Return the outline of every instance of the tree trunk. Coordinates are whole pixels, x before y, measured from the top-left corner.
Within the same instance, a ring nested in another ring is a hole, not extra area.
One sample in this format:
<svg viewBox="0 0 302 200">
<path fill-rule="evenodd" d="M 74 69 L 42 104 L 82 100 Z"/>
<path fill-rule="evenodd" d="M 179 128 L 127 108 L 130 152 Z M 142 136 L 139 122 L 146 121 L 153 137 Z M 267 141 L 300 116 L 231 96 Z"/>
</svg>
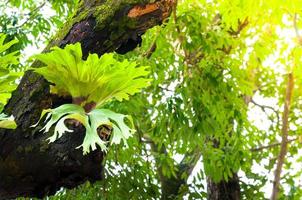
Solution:
<svg viewBox="0 0 302 200">
<path fill-rule="evenodd" d="M 0 130 L 0 199 L 9 199 L 22 196 L 31 197 L 40 197 L 53 194 L 61 187 L 72 188 L 88 180 L 93 182 L 102 179 L 102 163 L 104 155 L 100 150 L 93 152 L 86 156 L 82 156 L 82 149 L 74 149 L 82 143 L 84 135 L 84 128 L 72 126 L 74 132 L 66 134 L 56 142 L 49 144 L 44 140 L 52 134 L 52 130 L 46 134 L 39 132 L 41 126 L 34 128 L 29 127 L 38 121 L 42 109 L 53 108 L 64 103 L 70 103 L 72 99 L 65 99 L 59 98 L 49 93 L 49 85 L 44 78 L 32 72 L 26 72 L 19 85 L 5 108 L 5 113 L 14 115 L 18 126 L 17 130 Z M 134 49 L 141 41 L 141 35 L 148 29 L 160 23 L 170 15 L 173 1 L 167 0 L 81 0 L 73 18 L 69 20 L 54 38 L 44 51 L 48 51 L 53 45 L 62 47 L 69 43 L 81 42 L 84 56 L 87 57 L 88 53 L 97 53 L 101 55 L 106 52 L 115 51 L 119 53 L 125 53 Z M 32 66 L 38 66 L 37 62 Z"/>
<path fill-rule="evenodd" d="M 240 190 L 239 179 L 236 173 L 232 175 L 234 176 L 227 181 L 225 181 L 223 180 L 217 183 L 213 182 L 210 178 L 207 178 L 207 190 L 208 200 L 240 200 Z"/>
</svg>

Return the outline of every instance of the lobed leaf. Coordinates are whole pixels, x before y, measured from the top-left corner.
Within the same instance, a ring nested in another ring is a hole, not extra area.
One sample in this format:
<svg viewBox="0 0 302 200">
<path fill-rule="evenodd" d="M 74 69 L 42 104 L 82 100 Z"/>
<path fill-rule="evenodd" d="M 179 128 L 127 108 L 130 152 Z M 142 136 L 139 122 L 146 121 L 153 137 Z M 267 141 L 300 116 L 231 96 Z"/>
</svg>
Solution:
<svg viewBox="0 0 302 200">
<path fill-rule="evenodd" d="M 68 94 L 75 98 L 81 97 L 86 99 L 86 102 L 95 102 L 98 107 L 114 99 L 121 101 L 138 92 L 143 88 L 149 86 L 150 79 L 143 78 L 149 74 L 148 67 L 144 66 L 139 66 L 134 62 L 130 62 L 126 60 L 120 62 L 114 59 L 113 54 L 105 54 L 99 58 L 97 54 L 89 54 L 87 60 L 82 60 L 82 52 L 80 43 L 68 45 L 63 49 L 57 47 L 53 48 L 51 52 L 34 56 L 38 60 L 47 65 L 39 68 L 33 68 L 34 71 L 42 75 L 50 82 L 54 84 L 52 91 L 56 91 L 60 94 Z"/>
<path fill-rule="evenodd" d="M 125 119 L 129 119 L 132 128 L 133 127 L 132 118 L 129 116 L 121 114 L 105 109 L 95 109 L 89 113 L 85 113 L 84 109 L 80 106 L 73 104 L 66 104 L 61 106 L 54 109 L 48 109 L 43 111 L 39 120 L 37 124 L 33 125 L 33 127 L 37 126 L 42 118 L 46 115 L 45 124 L 41 131 L 48 132 L 53 125 L 55 126 L 54 134 L 48 139 L 50 143 L 55 141 L 61 137 L 64 133 L 68 132 L 72 132 L 72 130 L 68 129 L 64 123 L 66 119 L 74 119 L 80 122 L 84 126 L 86 130 L 85 137 L 83 143 L 77 148 L 83 148 L 83 153 L 86 154 L 97 149 L 98 145 L 102 151 L 107 151 L 107 146 L 108 142 L 101 139 L 98 133 L 98 128 L 103 125 L 109 126 L 113 128 L 113 130 L 110 144 L 120 144 L 122 140 L 126 146 L 127 144 L 127 140 L 132 134 L 135 131 L 125 123 Z"/>
</svg>

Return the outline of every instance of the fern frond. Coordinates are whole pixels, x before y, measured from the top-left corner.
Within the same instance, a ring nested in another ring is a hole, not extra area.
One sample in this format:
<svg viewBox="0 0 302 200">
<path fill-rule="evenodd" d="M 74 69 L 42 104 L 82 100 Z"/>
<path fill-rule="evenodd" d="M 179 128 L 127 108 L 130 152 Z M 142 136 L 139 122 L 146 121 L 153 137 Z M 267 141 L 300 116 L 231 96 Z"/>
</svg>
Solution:
<svg viewBox="0 0 302 200">
<path fill-rule="evenodd" d="M 86 103 L 94 102 L 97 107 L 101 106 L 105 103 L 115 99 L 120 101 L 129 99 L 129 95 L 133 95 L 149 85 L 150 79 L 143 78 L 149 74 L 148 67 L 144 66 L 139 66 L 134 62 L 125 61 L 121 62 L 114 59 L 113 54 L 106 54 L 99 58 L 97 54 L 90 54 L 86 60 L 82 60 L 82 52 L 80 43 L 68 45 L 63 49 L 56 47 L 52 48 L 51 52 L 34 56 L 38 60 L 39 60 L 47 66 L 32 69 L 36 72 L 42 75 L 50 82 L 54 84 L 53 91 L 70 94 L 74 98 L 84 98 Z"/>
</svg>

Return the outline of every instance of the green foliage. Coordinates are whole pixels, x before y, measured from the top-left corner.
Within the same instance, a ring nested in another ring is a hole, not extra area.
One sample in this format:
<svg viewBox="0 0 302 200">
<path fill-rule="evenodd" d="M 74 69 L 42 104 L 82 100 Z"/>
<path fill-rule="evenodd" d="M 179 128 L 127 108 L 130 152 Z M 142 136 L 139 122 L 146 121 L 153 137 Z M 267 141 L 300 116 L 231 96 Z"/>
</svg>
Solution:
<svg viewBox="0 0 302 200">
<path fill-rule="evenodd" d="M 58 27 L 62 27 L 64 20 L 71 14 L 75 7 L 77 0 L 52 0 L 48 1 L 40 0 L 11 0 L 7 1 L 0 1 L 0 32 L 6 34 L 9 39 L 17 38 L 20 42 L 13 47 L 13 51 L 19 50 L 23 50 L 34 45 L 37 47 L 41 46 L 45 42 L 49 40 L 51 35 L 54 34 L 54 30 Z M 19 63 L 14 67 L 20 68 L 24 68 L 24 63 Z M 48 13 L 47 16 L 44 14 Z"/>
<path fill-rule="evenodd" d="M 35 68 L 33 70 L 42 75 L 50 82 L 54 84 L 53 91 L 59 94 L 66 94 L 70 95 L 74 98 L 83 98 L 82 105 L 93 102 L 97 107 L 101 106 L 110 101 L 115 99 L 121 101 L 124 99 L 128 100 L 130 95 L 132 95 L 138 92 L 143 88 L 149 85 L 150 79 L 142 78 L 148 74 L 147 67 L 139 66 L 138 68 L 136 63 L 125 60 L 121 63 L 113 58 L 113 54 L 106 54 L 99 58 L 97 54 L 90 54 L 86 60 L 82 60 L 82 52 L 80 43 L 72 45 L 67 45 L 63 50 L 55 46 L 50 53 L 33 56 L 47 65 L 45 67 Z"/>
<path fill-rule="evenodd" d="M 10 49 L 10 48 L 19 41 L 15 40 L 12 40 L 8 42 L 5 42 L 6 36 L 5 34 L 0 34 L 0 110 L 2 111 L 3 108 L 7 101 L 10 97 L 12 92 L 17 86 L 16 82 L 15 84 L 16 79 L 20 77 L 22 73 L 18 72 L 11 72 L 9 67 L 14 64 L 18 64 L 18 55 L 17 57 L 18 52 L 17 51 L 9 53 L 5 52 Z M 8 116 L 2 113 L 0 115 L 0 127 L 3 128 L 14 129 L 16 128 L 16 124 L 13 116 L 8 117 Z"/>
<path fill-rule="evenodd" d="M 9 66 L 13 65 L 18 63 L 18 51 L 13 52 L 9 53 L 6 53 L 6 51 L 19 41 L 15 40 L 12 40 L 8 42 L 5 42 L 6 36 L 6 35 L 0 33 L 0 104 L 1 110 L 6 103 L 7 101 L 10 97 L 11 93 L 17 86 L 15 82 L 16 79 L 20 77 L 23 74 L 19 72 L 11 72 Z"/>
</svg>

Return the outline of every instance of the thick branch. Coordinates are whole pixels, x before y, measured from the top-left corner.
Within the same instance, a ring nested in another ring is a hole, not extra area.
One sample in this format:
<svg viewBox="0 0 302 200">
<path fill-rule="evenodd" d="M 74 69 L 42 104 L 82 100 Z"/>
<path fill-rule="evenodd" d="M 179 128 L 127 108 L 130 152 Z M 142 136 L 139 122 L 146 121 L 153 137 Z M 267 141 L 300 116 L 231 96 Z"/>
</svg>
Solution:
<svg viewBox="0 0 302 200">
<path fill-rule="evenodd" d="M 49 85 L 45 79 L 32 72 L 26 72 L 17 89 L 13 94 L 6 107 L 4 112 L 14 115 L 18 126 L 17 130 L 0 130 L 0 199 L 9 199 L 21 196 L 40 197 L 53 194 L 61 187 L 73 188 L 87 180 L 92 181 L 100 180 L 102 176 L 102 168 L 103 152 L 97 151 L 83 157 L 81 149 L 75 149 L 83 142 L 84 132 L 83 127 L 74 127 L 74 133 L 68 133 L 54 143 L 49 144 L 44 140 L 50 136 L 51 132 L 44 134 L 40 132 L 41 126 L 36 128 L 30 128 L 38 119 L 42 110 L 46 108 L 52 108 L 62 104 L 71 102 L 71 98 L 63 99 L 49 94 Z M 171 13 L 171 2 L 167 0 L 99 0 L 81 0 L 73 18 L 69 20 L 50 43 L 44 51 L 48 51 L 50 47 L 57 45 L 62 47 L 69 43 L 81 42 L 85 58 L 91 51 L 100 55 L 106 52 L 114 51 L 125 53 L 135 48 L 141 41 L 141 35 L 148 29 L 160 23 Z M 152 3 L 153 10 L 148 9 Z M 37 62 L 32 66 L 40 66 Z"/>
</svg>

